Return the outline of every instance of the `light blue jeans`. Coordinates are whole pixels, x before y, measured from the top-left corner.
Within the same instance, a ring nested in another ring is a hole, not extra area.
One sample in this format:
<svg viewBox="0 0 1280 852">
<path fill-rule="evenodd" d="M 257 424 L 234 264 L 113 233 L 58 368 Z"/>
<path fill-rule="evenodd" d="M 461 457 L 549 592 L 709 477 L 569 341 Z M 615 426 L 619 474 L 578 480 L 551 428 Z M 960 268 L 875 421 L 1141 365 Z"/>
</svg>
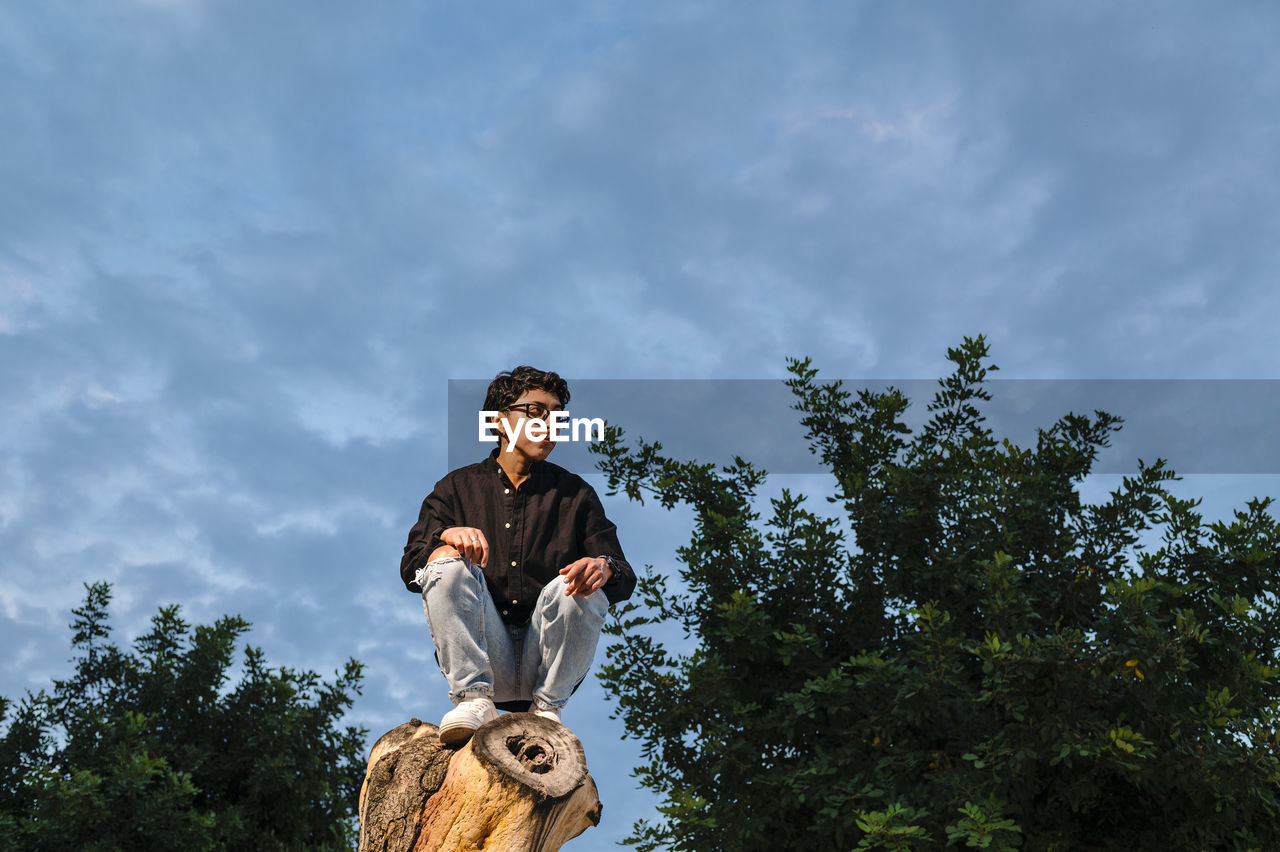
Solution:
<svg viewBox="0 0 1280 852">
<path fill-rule="evenodd" d="M 528 624 L 517 626 L 504 623 L 488 590 L 481 568 L 455 556 L 427 563 L 419 573 L 424 609 L 441 671 L 448 682 L 450 698 L 455 704 L 469 698 L 487 696 L 498 702 L 530 700 L 540 707 L 561 709 L 590 669 L 609 604 L 603 590 L 584 597 L 565 596 L 563 578 L 557 577 L 543 588 Z"/>
</svg>

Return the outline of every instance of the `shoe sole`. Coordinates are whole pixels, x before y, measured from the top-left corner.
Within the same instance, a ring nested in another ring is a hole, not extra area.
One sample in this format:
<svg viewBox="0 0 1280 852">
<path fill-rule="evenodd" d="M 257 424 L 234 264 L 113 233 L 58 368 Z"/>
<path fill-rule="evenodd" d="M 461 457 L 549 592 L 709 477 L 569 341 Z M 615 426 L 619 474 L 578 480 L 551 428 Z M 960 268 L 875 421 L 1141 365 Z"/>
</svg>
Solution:
<svg viewBox="0 0 1280 852">
<path fill-rule="evenodd" d="M 439 729 L 438 735 L 439 739 L 446 746 L 460 745 L 465 743 L 474 735 L 476 728 L 468 727 L 464 725 L 455 725 Z"/>
<path fill-rule="evenodd" d="M 459 721 L 441 727 L 438 732 L 438 737 L 443 744 L 451 746 L 463 744 L 468 741 L 478 728 L 470 726 L 464 721 Z M 497 719 L 499 714 L 495 711 L 489 714 L 481 721 L 480 726 Z"/>
</svg>

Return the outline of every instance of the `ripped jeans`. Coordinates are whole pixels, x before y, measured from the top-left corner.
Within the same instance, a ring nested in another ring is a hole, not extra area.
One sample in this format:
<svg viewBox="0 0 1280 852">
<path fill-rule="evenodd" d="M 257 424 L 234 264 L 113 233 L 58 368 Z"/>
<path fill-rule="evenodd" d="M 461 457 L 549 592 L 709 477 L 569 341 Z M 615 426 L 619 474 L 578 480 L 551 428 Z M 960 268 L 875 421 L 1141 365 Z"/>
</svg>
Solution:
<svg viewBox="0 0 1280 852">
<path fill-rule="evenodd" d="M 584 597 L 565 596 L 563 579 L 558 576 L 543 588 L 528 624 L 516 626 L 504 623 L 487 588 L 481 568 L 455 556 L 430 562 L 419 570 L 418 583 L 422 588 L 424 609 L 441 671 L 448 682 L 450 699 L 454 702 L 487 695 L 500 704 L 518 707 L 530 701 L 543 708 L 562 708 L 590 669 L 609 604 L 602 589 Z"/>
</svg>

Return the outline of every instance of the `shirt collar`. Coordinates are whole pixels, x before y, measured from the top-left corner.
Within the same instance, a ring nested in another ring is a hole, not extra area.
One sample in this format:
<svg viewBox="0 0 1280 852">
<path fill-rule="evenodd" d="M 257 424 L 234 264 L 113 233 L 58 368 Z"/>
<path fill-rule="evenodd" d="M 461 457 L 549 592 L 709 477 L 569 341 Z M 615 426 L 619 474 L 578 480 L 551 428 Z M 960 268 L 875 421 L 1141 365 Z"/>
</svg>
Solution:
<svg viewBox="0 0 1280 852">
<path fill-rule="evenodd" d="M 501 466 L 497 463 L 497 458 L 500 448 L 494 448 L 482 462 L 485 466 L 487 470 L 498 475 L 508 482 L 510 482 Z M 545 461 L 539 460 L 532 462 L 529 471 L 529 476 L 527 481 L 535 481 L 540 479 L 545 467 Z"/>
</svg>

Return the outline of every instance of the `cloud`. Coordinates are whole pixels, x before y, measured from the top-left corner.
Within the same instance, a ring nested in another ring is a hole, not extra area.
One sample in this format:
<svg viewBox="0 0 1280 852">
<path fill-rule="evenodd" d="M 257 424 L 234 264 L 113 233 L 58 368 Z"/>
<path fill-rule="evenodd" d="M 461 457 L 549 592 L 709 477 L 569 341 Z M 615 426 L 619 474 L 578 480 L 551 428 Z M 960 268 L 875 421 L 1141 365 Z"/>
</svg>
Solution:
<svg viewBox="0 0 1280 852">
<path fill-rule="evenodd" d="M 350 500 L 338 505 L 324 505 L 286 512 L 260 521 L 255 528 L 258 535 L 272 537 L 288 532 L 304 533 L 310 535 L 333 536 L 339 534 L 345 525 L 374 522 L 388 529 L 393 527 L 393 518 L 384 507 L 357 500 Z"/>
<path fill-rule="evenodd" d="M 820 105 L 797 112 L 785 120 L 784 129 L 787 134 L 796 134 L 808 132 L 826 123 L 851 125 L 856 135 L 877 144 L 891 142 L 926 145 L 937 139 L 942 131 L 939 125 L 944 123 L 954 103 L 954 98 L 945 98 L 923 106 L 899 108 L 901 113 L 894 117 L 882 116 L 874 106 L 866 105 Z"/>
<path fill-rule="evenodd" d="M 289 385 L 285 390 L 294 405 L 300 424 L 333 446 L 340 448 L 352 440 L 364 440 L 377 444 L 387 441 L 399 441 L 414 435 L 421 426 L 404 413 L 402 402 L 355 388 L 335 386 L 331 380 Z"/>
</svg>

